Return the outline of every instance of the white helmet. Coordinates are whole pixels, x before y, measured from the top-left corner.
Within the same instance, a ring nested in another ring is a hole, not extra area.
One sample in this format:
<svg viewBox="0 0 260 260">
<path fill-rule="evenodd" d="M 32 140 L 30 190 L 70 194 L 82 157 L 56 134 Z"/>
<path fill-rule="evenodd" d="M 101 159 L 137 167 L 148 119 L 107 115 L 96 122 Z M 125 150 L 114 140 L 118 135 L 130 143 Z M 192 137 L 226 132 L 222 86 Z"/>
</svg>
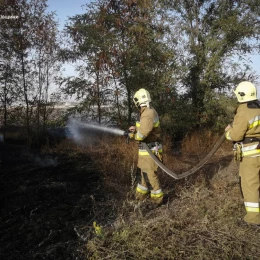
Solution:
<svg viewBox="0 0 260 260">
<path fill-rule="evenodd" d="M 239 103 L 247 102 L 249 101 L 256 100 L 257 98 L 257 92 L 256 88 L 251 82 L 247 81 L 243 81 L 237 86 L 234 92 L 236 96 Z"/>
<path fill-rule="evenodd" d="M 133 100 L 136 107 L 143 106 L 148 106 L 149 108 L 149 103 L 151 102 L 151 98 L 149 92 L 146 90 L 142 88 L 138 90 L 135 94 Z"/>
</svg>

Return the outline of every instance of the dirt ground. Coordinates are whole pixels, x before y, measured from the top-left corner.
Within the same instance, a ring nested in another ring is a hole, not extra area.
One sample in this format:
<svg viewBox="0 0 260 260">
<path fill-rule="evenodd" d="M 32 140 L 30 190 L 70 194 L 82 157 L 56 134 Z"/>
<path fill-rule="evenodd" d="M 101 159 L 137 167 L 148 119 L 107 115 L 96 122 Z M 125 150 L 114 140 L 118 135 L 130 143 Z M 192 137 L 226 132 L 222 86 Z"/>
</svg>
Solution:
<svg viewBox="0 0 260 260">
<path fill-rule="evenodd" d="M 92 224 L 95 219 L 97 204 L 101 204 L 108 198 L 103 193 L 99 172 L 93 165 L 92 161 L 83 154 L 74 154 L 68 150 L 62 153 L 49 155 L 30 151 L 30 153 L 24 146 L 12 145 L 6 145 L 1 147 L 1 164 L 0 187 L 1 193 L 0 254 L 0 258 L 5 260 L 56 259 L 54 260 L 64 259 L 81 259 L 81 247 L 87 239 L 91 236 L 93 227 Z M 107 216 L 112 218 L 112 212 L 104 206 L 102 209 Z"/>
</svg>

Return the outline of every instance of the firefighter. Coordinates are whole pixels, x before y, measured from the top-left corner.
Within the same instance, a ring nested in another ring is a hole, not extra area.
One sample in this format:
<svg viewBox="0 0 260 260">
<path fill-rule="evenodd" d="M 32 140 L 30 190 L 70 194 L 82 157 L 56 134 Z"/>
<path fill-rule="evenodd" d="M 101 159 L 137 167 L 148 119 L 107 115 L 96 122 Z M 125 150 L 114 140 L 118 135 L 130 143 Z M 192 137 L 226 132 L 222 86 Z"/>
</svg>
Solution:
<svg viewBox="0 0 260 260">
<path fill-rule="evenodd" d="M 250 81 L 242 81 L 236 88 L 234 92 L 237 98 L 239 104 L 232 124 L 226 127 L 225 132 L 226 139 L 234 142 L 234 148 L 237 160 L 240 161 L 239 170 L 239 175 L 241 178 L 241 184 L 246 214 L 243 219 L 244 223 L 251 224 L 260 225 L 259 199 L 260 185 L 260 102 L 257 98 L 257 91 L 255 86 Z"/>
<path fill-rule="evenodd" d="M 147 207 L 151 208 L 155 208 L 163 203 L 163 194 L 157 173 L 158 166 L 157 165 L 145 149 L 143 149 L 140 142 L 145 142 L 152 151 L 157 155 L 160 160 L 162 160 L 162 155 L 161 132 L 160 123 L 158 115 L 154 108 L 151 105 L 151 98 L 149 92 L 141 87 L 134 95 L 133 99 L 135 106 L 139 109 L 140 115 L 140 121 L 136 122 L 136 125 L 129 128 L 129 131 L 133 134 L 129 136 L 139 142 L 138 158 L 137 169 L 137 182 L 138 182 L 135 193 L 135 199 L 142 201 L 146 201 Z"/>
</svg>

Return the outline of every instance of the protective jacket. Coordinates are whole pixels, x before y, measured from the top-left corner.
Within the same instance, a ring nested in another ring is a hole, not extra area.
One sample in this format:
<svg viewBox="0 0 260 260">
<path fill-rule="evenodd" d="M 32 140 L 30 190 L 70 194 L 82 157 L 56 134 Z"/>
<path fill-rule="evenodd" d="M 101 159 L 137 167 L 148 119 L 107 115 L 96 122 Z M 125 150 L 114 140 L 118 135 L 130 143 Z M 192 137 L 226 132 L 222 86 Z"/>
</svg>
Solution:
<svg viewBox="0 0 260 260">
<path fill-rule="evenodd" d="M 242 146 L 242 157 L 251 157 L 260 156 L 260 149 L 257 149 L 260 139 L 260 105 L 259 101 L 251 101 L 246 103 L 241 103 L 238 107 L 234 119 L 233 124 L 231 129 L 226 132 L 226 138 L 231 141 L 237 142 L 241 142 Z M 258 140 L 259 137 L 259 142 Z"/>
<path fill-rule="evenodd" d="M 144 107 L 141 108 L 140 117 L 140 122 L 136 122 L 136 127 L 137 133 L 136 131 L 135 139 L 138 141 L 143 141 L 147 143 L 152 142 L 159 142 L 161 138 L 160 136 L 161 132 L 159 117 L 157 113 L 154 108 Z"/>
<path fill-rule="evenodd" d="M 151 150 L 156 153 L 160 152 L 161 154 L 162 150 L 162 147 L 160 143 L 161 139 L 161 131 L 159 117 L 157 113 L 154 108 L 144 107 L 141 108 L 140 117 L 140 121 L 136 121 L 136 129 L 135 140 L 147 143 Z M 141 147 L 139 147 L 139 155 L 149 155 L 147 151 Z"/>
</svg>

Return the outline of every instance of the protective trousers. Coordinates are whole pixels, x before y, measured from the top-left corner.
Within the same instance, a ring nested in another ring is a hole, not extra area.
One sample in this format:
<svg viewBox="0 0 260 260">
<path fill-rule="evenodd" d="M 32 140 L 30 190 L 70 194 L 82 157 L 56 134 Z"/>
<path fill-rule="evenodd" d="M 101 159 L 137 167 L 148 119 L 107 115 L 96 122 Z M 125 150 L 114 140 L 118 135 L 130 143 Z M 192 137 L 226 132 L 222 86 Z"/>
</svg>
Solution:
<svg viewBox="0 0 260 260">
<path fill-rule="evenodd" d="M 136 199 L 144 199 L 149 195 L 152 203 L 161 204 L 163 200 L 163 194 L 157 173 L 158 166 L 150 156 L 151 155 L 139 155 L 138 158 L 138 162 L 137 166 L 139 169 L 139 176 L 137 176 L 138 186 L 137 184 L 136 193 Z"/>
<path fill-rule="evenodd" d="M 247 213 L 244 218 L 244 221 L 255 224 L 260 224 L 259 198 L 260 186 L 260 156 L 256 157 L 243 157 L 242 161 L 240 162 L 239 173 L 239 174 L 241 178 L 241 182 L 242 190 L 244 198 L 244 202 Z"/>
</svg>

